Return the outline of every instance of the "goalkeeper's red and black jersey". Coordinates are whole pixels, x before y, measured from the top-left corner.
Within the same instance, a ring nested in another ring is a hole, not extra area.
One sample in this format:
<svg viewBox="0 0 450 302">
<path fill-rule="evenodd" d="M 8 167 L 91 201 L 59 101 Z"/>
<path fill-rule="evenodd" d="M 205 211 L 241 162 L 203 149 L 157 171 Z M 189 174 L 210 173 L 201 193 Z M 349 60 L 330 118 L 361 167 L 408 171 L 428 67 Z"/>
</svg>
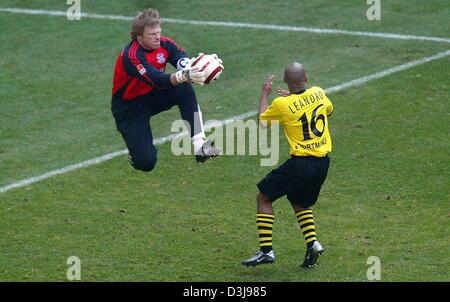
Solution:
<svg viewBox="0 0 450 302">
<path fill-rule="evenodd" d="M 187 57 L 183 49 L 178 47 L 175 42 L 170 39 L 165 37 L 161 37 L 160 48 L 153 50 L 146 50 L 134 39 L 122 50 L 116 62 L 114 75 L 112 92 L 113 98 L 120 99 L 127 101 L 131 101 L 150 92 L 155 89 L 164 89 L 172 86 L 169 74 L 164 73 L 167 62 L 176 67 L 177 61 L 182 58 Z"/>
</svg>

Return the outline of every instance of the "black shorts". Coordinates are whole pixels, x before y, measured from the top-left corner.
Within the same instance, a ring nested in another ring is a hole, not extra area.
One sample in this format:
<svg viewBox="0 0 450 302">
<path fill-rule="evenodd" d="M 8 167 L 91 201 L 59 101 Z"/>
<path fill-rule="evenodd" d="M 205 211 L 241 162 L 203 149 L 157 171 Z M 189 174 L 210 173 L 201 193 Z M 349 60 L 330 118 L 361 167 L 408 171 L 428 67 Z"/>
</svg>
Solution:
<svg viewBox="0 0 450 302">
<path fill-rule="evenodd" d="M 326 178 L 330 161 L 328 156 L 322 157 L 314 157 L 310 156 L 302 157 L 295 157 L 293 156 L 280 166 L 272 171 L 262 180 L 257 184 L 258 190 L 273 201 L 285 195 L 290 202 L 297 204 L 305 208 L 312 206 L 317 200 L 322 185 Z"/>
<path fill-rule="evenodd" d="M 161 90 L 154 89 L 153 91 L 132 101 L 125 101 L 117 97 L 113 97 L 111 107 L 118 131 L 120 132 L 128 148 L 130 161 L 134 168 L 144 171 L 149 171 L 153 169 L 156 163 L 157 157 L 157 150 L 153 143 L 153 137 L 150 125 L 150 121 L 151 117 L 178 105 L 182 119 L 187 121 L 191 127 L 191 136 L 193 136 L 195 131 L 195 118 L 198 108 L 195 92 L 191 84 L 185 83 L 173 87 Z"/>
</svg>

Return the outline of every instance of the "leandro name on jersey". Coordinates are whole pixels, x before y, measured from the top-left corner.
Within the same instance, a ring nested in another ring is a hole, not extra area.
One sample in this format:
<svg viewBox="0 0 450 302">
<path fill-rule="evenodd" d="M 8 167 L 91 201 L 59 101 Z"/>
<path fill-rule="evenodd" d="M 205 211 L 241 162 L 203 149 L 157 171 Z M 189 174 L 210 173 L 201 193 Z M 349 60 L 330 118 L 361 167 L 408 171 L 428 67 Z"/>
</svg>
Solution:
<svg viewBox="0 0 450 302">
<path fill-rule="evenodd" d="M 290 154 L 294 156 L 308 156 L 323 157 L 332 150 L 332 143 L 328 125 L 328 116 L 330 116 L 333 110 L 333 106 L 322 88 L 314 86 L 298 94 L 292 94 L 288 96 L 276 98 L 263 114 L 260 115 L 260 120 L 266 122 L 269 127 L 272 121 L 279 121 L 283 126 L 285 134 L 290 145 Z"/>
</svg>

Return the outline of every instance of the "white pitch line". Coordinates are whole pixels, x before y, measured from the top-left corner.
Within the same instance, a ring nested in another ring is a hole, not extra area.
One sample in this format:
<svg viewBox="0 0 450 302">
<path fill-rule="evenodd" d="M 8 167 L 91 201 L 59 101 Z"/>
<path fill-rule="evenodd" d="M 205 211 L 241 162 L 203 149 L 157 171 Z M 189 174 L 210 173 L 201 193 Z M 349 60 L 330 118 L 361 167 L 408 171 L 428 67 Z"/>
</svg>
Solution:
<svg viewBox="0 0 450 302">
<path fill-rule="evenodd" d="M 66 173 L 93 165 L 99 164 L 119 156 L 124 155 L 128 153 L 128 149 L 122 149 L 124 150 L 117 151 L 98 157 L 91 159 L 78 163 L 62 168 L 51 171 L 35 177 L 24 179 L 3 187 L 0 187 L 0 193 L 6 192 L 12 189 L 26 186 L 46 179 L 55 176 Z M 218 121 L 210 126 L 205 128 L 206 132 L 210 131 L 212 127 L 216 127 L 226 125 L 236 120 L 241 120 L 256 115 L 257 111 L 252 111 L 246 113 L 234 116 L 225 120 Z M 156 139 L 152 142 L 156 145 L 161 145 L 174 139 L 183 136 L 188 135 L 188 132 L 181 132 L 183 133 L 174 134 L 164 137 Z"/>
<path fill-rule="evenodd" d="M 216 21 L 200 21 L 194 20 L 172 19 L 166 19 L 168 18 L 162 20 L 169 23 L 187 24 L 190 25 L 198 25 L 215 26 L 239 28 L 259 29 L 295 32 L 302 32 L 322 34 L 348 35 L 390 39 L 409 40 L 417 40 L 450 43 L 450 39 L 437 37 L 420 36 L 400 34 L 373 32 L 354 31 L 334 29 L 328 29 L 307 27 L 291 26 L 265 24 L 243 23 Z"/>
<path fill-rule="evenodd" d="M 436 60 L 446 57 L 450 55 L 450 50 L 446 50 L 448 51 L 441 52 L 435 55 L 427 57 L 396 66 L 382 71 L 347 82 L 324 90 L 328 93 L 331 93 L 343 90 L 344 89 L 363 84 L 369 81 L 381 78 L 397 72 L 399 72 L 420 65 Z"/>
<path fill-rule="evenodd" d="M 450 55 L 450 50 L 448 50 L 437 54 L 403 64 L 366 76 L 325 89 L 326 93 L 330 94 L 336 92 L 352 87 L 362 85 L 370 81 L 384 77 L 435 60 L 441 59 Z M 79 169 L 104 162 L 113 158 L 126 154 L 129 150 L 126 149 L 114 152 L 98 157 L 75 164 L 59 169 L 48 172 L 39 176 L 21 180 L 11 184 L 1 187 L 0 188 L 0 193 L 6 192 L 12 189 L 26 186 L 54 176 L 67 173 Z M 219 121 L 204 130 L 208 132 L 212 127 L 216 127 L 220 125 L 225 125 L 235 120 L 242 120 L 256 115 L 258 111 L 252 111 L 234 116 L 224 120 Z M 160 138 L 154 140 L 154 145 L 160 145 L 173 140 L 173 139 L 182 135 L 186 135 L 186 133 L 179 133 Z"/>
<path fill-rule="evenodd" d="M 265 24 L 241 23 L 236 22 L 214 21 L 208 21 L 190 20 L 167 18 L 162 18 L 163 22 L 188 25 L 213 26 L 237 28 L 257 29 L 296 32 L 304 32 L 322 34 L 349 35 L 354 36 L 361 36 L 387 39 L 410 40 L 414 40 L 450 43 L 450 39 L 446 38 L 410 35 L 390 33 L 372 32 L 355 31 L 335 29 L 329 29 L 306 27 Z M 27 9 L 23 8 L 4 8 L 0 7 L 0 12 L 36 15 L 59 16 L 66 17 L 66 12 L 64 11 Z M 129 21 L 133 19 L 133 17 L 116 15 L 104 15 L 92 13 L 80 13 L 81 18 L 101 19 L 110 20 L 124 20 Z"/>
</svg>

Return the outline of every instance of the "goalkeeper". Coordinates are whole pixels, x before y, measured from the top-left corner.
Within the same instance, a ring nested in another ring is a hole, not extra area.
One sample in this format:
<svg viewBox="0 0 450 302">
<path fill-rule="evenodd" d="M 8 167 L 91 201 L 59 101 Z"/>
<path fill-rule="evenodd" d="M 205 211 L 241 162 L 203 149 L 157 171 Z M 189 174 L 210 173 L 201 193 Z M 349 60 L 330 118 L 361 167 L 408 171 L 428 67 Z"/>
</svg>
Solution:
<svg viewBox="0 0 450 302">
<path fill-rule="evenodd" d="M 159 12 L 153 9 L 149 9 L 139 13 L 133 20 L 131 28 L 131 41 L 121 52 L 116 62 L 113 83 L 111 108 L 117 127 L 123 138 L 129 151 L 129 160 L 135 169 L 143 171 L 151 171 L 155 166 L 157 158 L 157 151 L 153 143 L 152 131 L 149 124 L 151 117 L 176 105 L 179 109 L 182 117 L 189 125 L 195 155 L 197 162 L 203 162 L 212 157 L 220 155 L 220 150 L 214 147 L 213 143 L 206 140 L 202 122 L 202 114 L 197 102 L 195 93 L 191 83 L 203 84 L 205 77 L 204 73 L 195 68 L 190 68 L 190 61 L 183 49 L 179 48 L 175 42 L 161 35 L 161 23 Z M 170 74 L 164 73 L 167 62 L 177 68 L 177 72 Z"/>
</svg>

